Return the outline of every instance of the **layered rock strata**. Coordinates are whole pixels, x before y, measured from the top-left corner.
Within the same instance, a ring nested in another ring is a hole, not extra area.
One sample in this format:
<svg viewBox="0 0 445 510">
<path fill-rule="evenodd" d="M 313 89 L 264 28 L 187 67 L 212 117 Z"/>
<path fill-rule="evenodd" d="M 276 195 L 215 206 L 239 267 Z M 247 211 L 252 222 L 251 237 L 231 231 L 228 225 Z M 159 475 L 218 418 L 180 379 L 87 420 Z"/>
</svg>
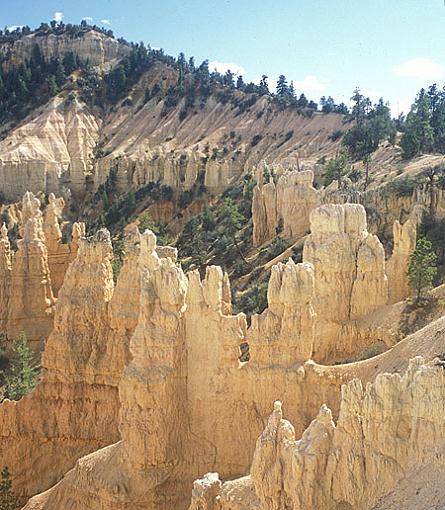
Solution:
<svg viewBox="0 0 445 510">
<path fill-rule="evenodd" d="M 118 386 L 123 369 L 129 363 L 129 340 L 136 326 L 139 313 L 140 274 L 147 264 L 147 256 L 137 228 L 132 228 L 126 234 L 126 257 L 115 290 L 111 265 L 112 251 L 110 237 L 107 231 L 99 231 L 94 237 L 81 240 L 77 257 L 68 269 L 56 304 L 54 328 L 48 339 L 42 358 L 43 375 L 35 390 L 18 402 L 4 401 L 0 406 L 0 456 L 13 475 L 16 489 L 23 498 L 46 489 L 56 483 L 65 472 L 71 468 L 79 457 L 118 440 L 120 436 L 118 428 L 119 399 Z"/>
<path fill-rule="evenodd" d="M 94 30 L 90 30 L 76 35 L 62 34 L 58 35 L 54 34 L 43 35 L 39 34 L 31 34 L 20 38 L 12 43 L 6 43 L 2 45 L 1 50 L 3 54 L 14 62 L 22 62 L 31 58 L 33 49 L 37 43 L 44 57 L 49 60 L 53 57 L 63 58 L 66 53 L 72 52 L 76 54 L 84 61 L 89 61 L 91 65 L 97 66 L 112 62 L 122 57 L 130 52 L 130 48 L 114 39 Z"/>
<path fill-rule="evenodd" d="M 24 124 L 10 132 L 6 138 L 0 142 L 0 189 L 9 200 L 19 200 L 26 191 L 62 194 L 63 188 L 69 188 L 76 197 L 82 197 L 86 190 L 86 179 L 93 171 L 93 151 L 98 139 L 99 122 L 84 104 L 75 99 L 63 99 L 57 96 L 43 109 L 28 119 Z"/>
<path fill-rule="evenodd" d="M 289 170 L 279 176 L 276 184 L 272 181 L 262 185 L 262 179 L 258 178 L 258 184 L 254 190 L 252 205 L 253 237 L 253 245 L 258 246 L 274 238 L 278 233 L 287 238 L 296 239 L 308 233 L 310 229 L 310 212 L 320 204 L 320 195 L 313 186 L 314 173 L 310 170 L 303 171 Z"/>
<path fill-rule="evenodd" d="M 445 378 L 443 369 L 434 362 L 425 363 L 421 357 L 412 360 L 405 374 L 380 374 L 374 382 L 365 387 L 356 379 L 343 387 L 339 418 L 335 425 L 329 408 L 322 406 L 317 417 L 304 432 L 300 440 L 295 440 L 295 430 L 290 422 L 282 418 L 281 402 L 276 402 L 263 433 L 258 438 L 249 476 L 221 484 L 214 472 L 195 482 L 190 510 L 205 509 L 231 510 L 268 509 L 332 509 L 347 508 L 353 510 L 374 508 L 379 499 L 389 493 L 412 470 L 420 466 L 433 465 L 441 472 L 445 472 L 444 456 L 437 453 L 443 446 L 444 421 L 442 401 L 445 396 Z"/>
</svg>

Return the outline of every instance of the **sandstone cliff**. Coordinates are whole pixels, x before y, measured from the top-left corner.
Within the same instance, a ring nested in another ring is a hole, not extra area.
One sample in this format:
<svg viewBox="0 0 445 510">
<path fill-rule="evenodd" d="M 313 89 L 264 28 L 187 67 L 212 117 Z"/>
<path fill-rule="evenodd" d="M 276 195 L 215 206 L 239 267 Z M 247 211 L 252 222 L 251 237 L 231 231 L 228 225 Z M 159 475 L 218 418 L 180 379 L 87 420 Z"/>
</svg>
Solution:
<svg viewBox="0 0 445 510">
<path fill-rule="evenodd" d="M 2 282 L 0 294 L 3 305 L 0 317 L 0 331 L 4 336 L 5 344 L 8 348 L 20 333 L 25 333 L 29 345 L 33 351 L 39 351 L 43 346 L 44 341 L 52 331 L 53 325 L 55 299 L 64 279 L 68 266 L 76 256 L 80 238 L 85 235 L 85 227 L 83 223 L 73 223 L 72 228 L 72 240 L 68 243 L 63 243 L 60 225 L 64 202 L 62 198 L 57 199 L 51 194 L 43 216 L 40 201 L 29 191 L 23 196 L 21 204 L 14 206 L 17 224 L 22 238 L 18 240 L 15 254 L 10 247 L 6 226 L 2 230 L 2 240 L 0 246 L 1 257 L 0 272 Z"/>
<path fill-rule="evenodd" d="M 276 186 L 273 181 L 263 185 L 261 177 L 257 178 L 258 184 L 255 188 L 252 203 L 253 237 L 253 245 L 258 246 L 269 240 L 273 239 L 278 233 L 286 238 L 297 239 L 306 234 L 310 228 L 310 223 L 309 219 L 311 211 L 316 208 L 320 201 L 320 195 L 313 186 L 314 175 L 311 170 L 302 171 L 290 170 L 283 173 L 279 176 Z"/>
<path fill-rule="evenodd" d="M 0 406 L 0 458 L 10 468 L 21 497 L 28 496 L 49 488 L 72 466 L 79 457 L 119 439 L 118 422 L 119 405 L 118 386 L 123 368 L 129 361 L 129 339 L 136 325 L 139 310 L 140 274 L 147 262 L 142 252 L 140 234 L 131 228 L 127 235 L 126 248 L 127 257 L 115 289 L 111 266 L 112 249 L 108 231 L 99 231 L 93 238 L 81 240 L 77 257 L 68 269 L 56 304 L 54 329 L 46 344 L 42 359 L 43 373 L 41 380 L 34 391 L 18 402 L 4 401 Z"/>
<path fill-rule="evenodd" d="M 86 176 L 93 173 L 92 153 L 97 141 L 100 122 L 85 106 L 76 99 L 63 100 L 57 96 L 47 105 L 33 114 L 19 127 L 10 132 L 6 138 L 0 142 L 0 189 L 9 200 L 17 200 L 27 191 L 60 194 L 64 187 L 70 189 L 75 196 L 84 194 L 86 189 Z"/>
<path fill-rule="evenodd" d="M 414 358 L 404 376 L 388 374 L 378 376 L 375 382 L 364 387 L 357 379 L 343 387 L 340 414 L 336 425 L 327 406 L 322 406 L 317 417 L 306 430 L 300 440 L 296 441 L 294 427 L 282 417 L 281 403 L 277 401 L 265 429 L 258 439 L 249 476 L 220 485 L 215 473 L 195 482 L 190 509 L 228 509 L 232 510 L 263 509 L 307 509 L 311 508 L 338 509 L 371 509 L 379 498 L 389 493 L 406 474 L 416 466 L 434 464 L 437 470 L 444 471 L 443 457 L 435 452 L 443 445 L 443 426 L 444 370 L 433 362 L 425 364 L 423 358 Z"/>
<path fill-rule="evenodd" d="M 116 40 L 94 30 L 89 30 L 76 35 L 62 34 L 58 35 L 54 34 L 30 34 L 22 37 L 12 43 L 5 43 L 0 46 L 0 50 L 6 57 L 11 59 L 15 63 L 22 62 L 30 59 L 34 45 L 38 45 L 43 55 L 47 59 L 54 57 L 62 58 L 67 53 L 72 52 L 76 54 L 85 61 L 89 61 L 91 65 L 96 66 L 113 63 L 120 58 L 129 53 L 129 47 L 120 43 Z"/>
</svg>

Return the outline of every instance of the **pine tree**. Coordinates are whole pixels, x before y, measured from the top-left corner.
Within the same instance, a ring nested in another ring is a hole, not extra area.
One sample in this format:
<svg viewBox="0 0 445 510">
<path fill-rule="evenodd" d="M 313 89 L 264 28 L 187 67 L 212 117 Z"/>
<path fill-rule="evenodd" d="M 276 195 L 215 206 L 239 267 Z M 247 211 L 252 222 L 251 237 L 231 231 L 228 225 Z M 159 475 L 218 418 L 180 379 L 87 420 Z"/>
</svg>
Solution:
<svg viewBox="0 0 445 510">
<path fill-rule="evenodd" d="M 424 89 L 421 89 L 407 117 L 406 121 L 405 132 L 401 140 L 401 145 L 403 152 L 404 158 L 410 158 L 420 153 L 429 151 L 433 147 L 434 141 L 434 132 L 431 124 L 432 118 L 430 100 Z"/>
<path fill-rule="evenodd" d="M 282 97 L 287 98 L 289 93 L 289 87 L 287 83 L 286 77 L 284 75 L 280 75 L 278 80 L 276 89 L 277 95 L 278 97 Z"/>
<path fill-rule="evenodd" d="M 324 182 L 325 186 L 329 185 L 332 181 L 336 180 L 340 188 L 342 179 L 345 175 L 349 173 L 351 169 L 350 161 L 347 153 L 342 151 L 332 158 L 327 161 L 324 166 Z"/>
<path fill-rule="evenodd" d="M 245 90 L 245 83 L 242 75 L 238 75 L 236 84 L 236 88 L 239 90 Z"/>
<path fill-rule="evenodd" d="M 434 279 L 437 273 L 437 268 L 436 263 L 437 257 L 432 248 L 432 243 L 425 238 L 421 237 L 417 241 L 416 246 L 410 257 L 408 270 L 407 272 L 409 284 L 415 295 L 415 303 L 417 304 L 424 299 L 428 290 L 432 287 Z"/>
<path fill-rule="evenodd" d="M 28 393 L 33 390 L 37 382 L 37 370 L 32 364 L 32 354 L 28 348 L 27 341 L 25 334 L 21 333 L 15 342 L 9 366 L 6 371 L 5 376 L 5 397 L 11 400 L 18 400 Z"/>
<path fill-rule="evenodd" d="M 267 80 L 268 80 L 268 76 L 264 75 L 263 74 L 259 85 L 259 93 L 262 95 L 268 95 L 270 94 L 268 85 Z"/>
</svg>

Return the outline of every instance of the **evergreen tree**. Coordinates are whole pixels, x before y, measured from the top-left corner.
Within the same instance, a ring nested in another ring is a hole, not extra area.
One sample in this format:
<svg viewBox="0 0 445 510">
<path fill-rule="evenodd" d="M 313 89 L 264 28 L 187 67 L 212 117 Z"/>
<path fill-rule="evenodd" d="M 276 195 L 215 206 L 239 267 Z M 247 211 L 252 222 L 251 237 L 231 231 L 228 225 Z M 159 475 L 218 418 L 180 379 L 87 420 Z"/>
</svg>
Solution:
<svg viewBox="0 0 445 510">
<path fill-rule="evenodd" d="M 289 98 L 292 100 L 290 101 L 296 100 L 296 93 L 294 85 L 293 80 L 290 82 L 289 89 Z"/>
<path fill-rule="evenodd" d="M 21 333 L 14 344 L 13 351 L 10 361 L 9 366 L 5 372 L 4 376 L 5 382 L 5 397 L 11 400 L 18 400 L 28 393 L 33 390 L 37 382 L 37 369 L 32 364 L 32 354 L 28 348 L 27 341 L 25 334 Z"/>
<path fill-rule="evenodd" d="M 259 91 L 260 95 L 268 95 L 270 94 L 267 80 L 268 80 L 268 76 L 267 76 L 263 74 L 259 85 Z"/>
<path fill-rule="evenodd" d="M 428 290 L 432 287 L 434 279 L 437 273 L 437 268 L 436 264 L 437 256 L 433 251 L 431 242 L 425 238 L 421 237 L 417 240 L 416 247 L 410 256 L 408 271 L 408 278 L 409 284 L 415 295 L 415 303 L 417 304 L 424 299 Z"/>
<path fill-rule="evenodd" d="M 349 157 L 347 153 L 342 151 L 335 156 L 335 157 L 328 160 L 324 165 L 324 184 L 325 186 L 329 185 L 332 181 L 336 180 L 340 189 L 342 178 L 350 172 L 351 168 Z"/>
<path fill-rule="evenodd" d="M 305 108 L 309 106 L 309 102 L 306 97 L 304 93 L 302 93 L 298 99 L 297 102 L 297 106 L 301 108 Z"/>
<path fill-rule="evenodd" d="M 246 262 L 245 258 L 241 251 L 237 238 L 237 233 L 241 230 L 242 226 L 243 218 L 242 214 L 240 213 L 236 204 L 232 199 L 226 198 L 223 204 L 221 209 L 220 220 L 224 222 L 227 226 L 227 233 L 231 236 L 236 247 L 240 255 L 244 262 Z"/>
<path fill-rule="evenodd" d="M 1 470 L 0 477 L 0 510 L 17 510 L 19 507 L 18 501 L 12 490 L 12 484 L 9 471 L 7 467 L 5 467 Z"/>
<path fill-rule="evenodd" d="M 239 90 L 244 91 L 245 89 L 245 84 L 242 75 L 238 75 L 236 84 L 236 88 Z"/>
<path fill-rule="evenodd" d="M 431 124 L 432 118 L 430 99 L 423 88 L 421 89 L 406 119 L 405 132 L 401 140 L 401 145 L 403 152 L 404 158 L 410 158 L 420 153 L 427 152 L 432 149 L 434 142 L 434 132 Z"/>
<path fill-rule="evenodd" d="M 286 77 L 284 75 L 280 75 L 277 84 L 276 90 L 277 96 L 283 98 L 287 98 L 289 94 L 289 87 L 287 83 Z"/>
</svg>

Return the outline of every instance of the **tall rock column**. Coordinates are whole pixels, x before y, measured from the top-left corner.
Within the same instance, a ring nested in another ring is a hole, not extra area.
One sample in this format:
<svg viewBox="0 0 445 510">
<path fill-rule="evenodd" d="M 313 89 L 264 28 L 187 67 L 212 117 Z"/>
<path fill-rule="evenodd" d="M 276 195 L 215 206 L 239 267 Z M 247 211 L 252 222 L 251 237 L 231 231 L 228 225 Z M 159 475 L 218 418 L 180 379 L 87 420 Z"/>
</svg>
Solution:
<svg viewBox="0 0 445 510">
<path fill-rule="evenodd" d="M 339 355 L 348 355 L 354 347 L 342 330 L 347 323 L 359 319 L 388 302 L 388 285 L 385 270 L 385 262 L 384 249 L 377 237 L 367 232 L 366 214 L 363 206 L 356 204 L 332 205 L 322 205 L 311 213 L 311 233 L 304 245 L 303 260 L 313 265 L 315 277 L 314 308 L 318 318 L 316 327 L 314 351 L 314 360 L 321 362 L 331 362 Z"/>
<path fill-rule="evenodd" d="M 406 299 L 410 294 L 407 273 L 410 255 L 415 248 L 416 244 L 417 228 L 415 220 L 409 219 L 402 225 L 399 221 L 395 221 L 393 225 L 393 236 L 394 246 L 392 255 L 387 264 L 387 269 L 389 285 L 389 302 L 394 303 Z"/>
<path fill-rule="evenodd" d="M 5 225 L 3 224 L 0 230 L 0 333 L 4 338 L 7 334 L 7 327 L 9 303 L 11 288 L 11 252 L 7 229 Z"/>
<path fill-rule="evenodd" d="M 314 295 L 314 268 L 309 264 L 295 264 L 291 258 L 286 264 L 279 263 L 273 266 L 268 288 L 268 308 L 259 315 L 252 316 L 252 322 L 247 334 L 247 341 L 249 345 L 252 366 L 264 367 L 275 364 L 289 367 L 311 359 L 314 342 L 315 313 L 312 302 Z"/>
<path fill-rule="evenodd" d="M 35 217 L 27 220 L 24 229 L 23 238 L 17 242 L 18 248 L 13 260 L 11 276 L 11 294 L 9 303 L 7 337 L 14 340 L 23 331 L 26 335 L 28 342 L 34 350 L 38 350 L 42 340 L 48 337 L 53 325 L 53 306 L 55 301 L 52 290 L 47 258 L 47 250 L 42 238 L 41 218 Z"/>
</svg>

